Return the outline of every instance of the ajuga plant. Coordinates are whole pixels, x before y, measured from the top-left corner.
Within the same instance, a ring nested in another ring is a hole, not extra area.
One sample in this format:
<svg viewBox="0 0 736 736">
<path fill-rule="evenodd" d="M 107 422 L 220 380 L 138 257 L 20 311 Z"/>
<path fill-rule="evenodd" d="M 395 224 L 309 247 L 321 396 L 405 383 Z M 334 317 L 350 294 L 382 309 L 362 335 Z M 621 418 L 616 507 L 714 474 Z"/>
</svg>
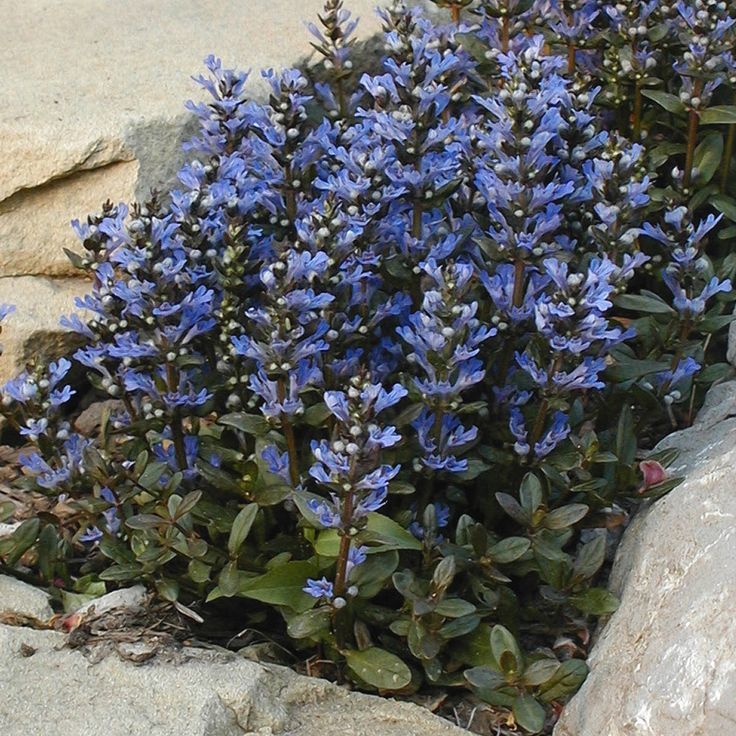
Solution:
<svg viewBox="0 0 736 736">
<path fill-rule="evenodd" d="M 34 494 L 36 513 L 0 542 L 1 567 L 40 581 L 68 606 L 110 587 L 143 581 L 165 599 L 203 619 L 228 613 L 234 633 L 248 627 L 309 658 L 318 653 L 323 673 L 366 689 L 403 695 L 437 685 L 511 711 L 514 722 L 531 733 L 546 728 L 555 707 L 583 681 L 590 627 L 617 606 L 600 578 L 619 528 L 641 500 L 657 498 L 677 482 L 664 471 L 670 455 L 650 452 L 659 436 L 690 421 L 708 385 L 726 375 L 719 332 L 730 320 L 731 285 L 707 248 L 712 236 L 733 237 L 710 205 L 729 210 L 728 174 L 718 200 L 702 194 L 719 165 L 728 173 L 733 138 L 714 161 L 712 135 L 700 138 L 700 125 L 729 123 L 732 107 L 709 107 L 732 83 L 731 20 L 721 6 L 508 2 L 444 2 L 447 23 L 434 22 L 398 2 L 383 11 L 385 59 L 378 75 L 361 74 L 350 61 L 355 24 L 340 0 L 328 0 L 318 25 L 309 26 L 328 81 L 313 85 L 299 70 L 263 72 L 270 89 L 264 103 L 248 98 L 247 76 L 210 57 L 201 83 L 208 101 L 188 105 L 201 123 L 177 189 L 133 206 L 109 204 L 76 228 L 83 246 L 73 262 L 91 277 L 91 293 L 77 304 L 91 317 L 64 320 L 84 343 L 74 354 L 31 365 L 3 388 L 2 413 L 25 443 L 19 485 Z M 81 436 L 72 422 L 73 370 L 84 369 L 96 394 L 111 399 L 97 436 Z M 651 105 L 672 106 L 668 122 Z"/>
</svg>

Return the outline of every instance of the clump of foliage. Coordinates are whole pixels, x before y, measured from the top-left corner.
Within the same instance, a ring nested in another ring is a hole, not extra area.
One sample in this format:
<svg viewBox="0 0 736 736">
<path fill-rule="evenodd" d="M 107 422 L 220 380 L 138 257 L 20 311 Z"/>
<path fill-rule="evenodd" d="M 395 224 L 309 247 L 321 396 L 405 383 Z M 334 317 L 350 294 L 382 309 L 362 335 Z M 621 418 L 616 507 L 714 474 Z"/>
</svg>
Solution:
<svg viewBox="0 0 736 736">
<path fill-rule="evenodd" d="M 637 502 L 664 494 L 676 483 L 664 473 L 667 456 L 646 454 L 668 429 L 687 425 L 708 386 L 728 375 L 717 336 L 730 319 L 732 256 L 705 252 L 710 234 L 728 246 L 736 233 L 713 208 L 736 220 L 730 189 L 735 107 L 716 104 L 734 88 L 734 20 L 718 3 L 684 2 L 674 5 L 515 0 L 438 3 L 451 11 L 443 26 L 398 3 L 382 12 L 387 50 L 381 75 L 360 75 L 350 62 L 354 24 L 340 0 L 328 0 L 318 26 L 311 26 L 329 81 L 312 85 L 301 71 L 264 72 L 271 94 L 263 104 L 246 96 L 247 76 L 210 57 L 200 82 L 210 99 L 188 105 L 201 122 L 189 162 L 180 173 L 181 188 L 132 207 L 106 204 L 101 214 L 76 225 L 84 255 L 71 257 L 92 279 L 92 291 L 78 303 L 92 318 L 65 320 L 85 342 L 73 355 L 30 367 L 3 388 L 3 414 L 35 450 L 23 456 L 23 487 L 47 495 L 47 507 L 0 542 L 3 570 L 25 566 L 73 600 L 100 587 L 144 580 L 166 599 L 205 613 L 226 599 L 244 599 L 239 622 L 334 663 L 334 673 L 368 689 L 409 694 L 426 684 L 470 689 L 486 702 L 512 710 L 516 723 L 531 733 L 544 729 L 546 704 L 562 700 L 584 680 L 589 625 L 616 608 L 616 599 L 597 583 L 617 529 Z M 96 391 L 117 401 L 95 438 L 75 432 L 67 410 L 76 392 L 68 377 L 73 364 L 84 367 Z"/>
</svg>

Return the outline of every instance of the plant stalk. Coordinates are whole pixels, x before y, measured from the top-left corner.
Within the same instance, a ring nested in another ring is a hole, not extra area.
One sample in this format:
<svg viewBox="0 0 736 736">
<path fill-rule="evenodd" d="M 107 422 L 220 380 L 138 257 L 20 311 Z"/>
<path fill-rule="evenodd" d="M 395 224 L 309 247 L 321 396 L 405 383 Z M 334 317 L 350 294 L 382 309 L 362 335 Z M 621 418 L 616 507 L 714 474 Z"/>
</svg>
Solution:
<svg viewBox="0 0 736 736">
<path fill-rule="evenodd" d="M 171 421 L 172 438 L 174 446 L 176 460 L 180 471 L 185 471 L 188 467 L 184 438 L 181 413 L 180 408 L 176 407 L 172 410 Z M 169 390 L 175 392 L 178 386 L 179 380 L 178 373 L 175 366 L 169 363 L 166 367 Z"/>
<path fill-rule="evenodd" d="M 730 124 L 728 130 L 725 148 L 721 166 L 720 189 L 721 193 L 727 193 L 728 184 L 730 172 L 736 141 L 736 124 Z"/>
<path fill-rule="evenodd" d="M 637 82 L 635 88 L 633 116 L 633 140 L 639 140 L 641 136 L 642 110 L 642 101 L 643 103 L 641 84 Z"/>
<path fill-rule="evenodd" d="M 513 295 L 513 305 L 518 308 L 522 306 L 523 302 L 525 282 L 525 265 L 523 260 L 517 259 L 515 263 L 515 273 Z"/>
<path fill-rule="evenodd" d="M 507 8 L 507 13 L 504 17 L 502 22 L 502 26 L 501 43 L 503 53 L 508 53 L 510 45 L 510 20 L 508 16 L 508 6 Z"/>
<path fill-rule="evenodd" d="M 342 524 L 342 533 L 338 555 L 335 582 L 335 596 L 343 596 L 347 586 L 347 567 L 351 541 L 348 531 L 352 521 L 354 502 L 354 495 L 351 490 L 345 497 L 341 518 Z"/>
<path fill-rule="evenodd" d="M 686 190 L 690 187 L 692 180 L 692 174 L 699 122 L 699 113 L 692 108 L 689 113 L 687 146 L 686 155 L 685 168 L 683 180 L 683 186 Z M 700 79 L 695 84 L 693 97 L 697 97 L 701 96 L 703 84 Z"/>
<path fill-rule="evenodd" d="M 295 435 L 293 426 L 287 415 L 281 414 L 281 422 L 287 446 L 287 450 L 289 461 L 289 473 L 293 489 L 299 485 L 299 476 L 298 455 Z M 278 381 L 277 388 L 279 400 L 283 401 L 286 394 L 286 386 L 283 378 Z"/>
</svg>

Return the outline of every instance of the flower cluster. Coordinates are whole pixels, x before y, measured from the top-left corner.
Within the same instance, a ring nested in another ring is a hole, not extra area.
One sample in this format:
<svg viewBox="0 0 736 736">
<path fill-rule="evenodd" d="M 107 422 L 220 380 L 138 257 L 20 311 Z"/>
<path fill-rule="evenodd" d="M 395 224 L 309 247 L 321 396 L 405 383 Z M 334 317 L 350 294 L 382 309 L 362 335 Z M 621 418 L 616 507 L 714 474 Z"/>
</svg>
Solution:
<svg viewBox="0 0 736 736">
<path fill-rule="evenodd" d="M 433 472 L 444 471 L 455 473 L 466 471 L 469 463 L 456 457 L 478 437 L 477 427 L 464 428 L 457 414 L 463 402 L 463 395 L 485 379 L 485 370 L 478 356 L 481 344 L 495 335 L 497 330 L 481 323 L 477 316 L 479 306 L 477 301 L 467 300 L 475 270 L 470 263 L 448 263 L 441 265 L 431 259 L 422 264 L 424 293 L 421 310 L 409 316 L 407 324 L 398 328 L 398 332 L 409 348 L 405 360 L 417 366 L 421 376 L 414 379 L 415 388 L 420 394 L 425 407 L 413 423 L 422 453 L 421 463 Z"/>
<path fill-rule="evenodd" d="M 671 302 L 676 314 L 676 340 L 674 344 L 675 355 L 670 369 L 657 373 L 654 377 L 666 403 L 670 404 L 687 397 L 690 380 L 703 366 L 693 355 L 684 354 L 695 347 L 690 343 L 690 338 L 702 322 L 710 302 L 718 293 L 730 293 L 732 289 L 731 281 L 714 275 L 711 264 L 703 251 L 708 236 L 722 218 L 711 215 L 699 223 L 694 223 L 686 207 L 680 206 L 665 212 L 662 225 L 647 225 L 644 233 L 665 247 L 667 263 L 663 271 L 663 280 L 672 295 Z"/>
<path fill-rule="evenodd" d="M 308 473 L 322 488 L 329 490 L 330 500 L 311 497 L 306 504 L 323 528 L 338 529 L 343 549 L 339 560 L 334 589 L 336 596 L 345 595 L 350 570 L 365 558 L 363 549 L 352 547 L 352 539 L 366 523 L 369 514 L 380 510 L 386 503 L 389 484 L 398 474 L 402 466 L 382 462 L 384 451 L 397 445 L 402 439 L 394 426 L 380 424 L 379 415 L 396 404 L 407 395 L 407 390 L 397 383 L 387 391 L 382 385 L 372 383 L 369 373 L 352 378 L 348 391 L 329 391 L 324 393 L 324 400 L 331 414 L 337 421 L 330 440 L 312 441 L 311 448 L 315 461 Z M 333 588 L 329 586 L 329 595 L 324 586 L 310 579 L 305 590 L 316 597 L 332 598 Z"/>
<path fill-rule="evenodd" d="M 678 15 L 671 22 L 672 33 L 686 50 L 673 66 L 681 81 L 680 99 L 688 108 L 697 110 L 708 106 L 716 89 L 725 82 L 736 84 L 736 58 L 733 50 L 736 43 L 736 18 L 730 16 L 726 3 L 715 3 L 702 0 L 681 0 L 676 4 Z"/>
<path fill-rule="evenodd" d="M 222 597 L 247 597 L 246 625 L 266 628 L 314 644 L 362 685 L 389 691 L 458 674 L 491 626 L 515 662 L 503 679 L 502 703 L 544 698 L 544 684 L 529 686 L 521 650 L 503 624 L 514 625 L 537 650 L 564 636 L 584 648 L 589 617 L 612 611 L 611 596 L 592 586 L 604 556 L 606 533 L 640 497 L 652 498 L 673 486 L 657 455 L 638 468 L 634 461 L 671 427 L 688 423 L 708 383 L 731 374 L 728 365 L 714 366 L 732 294 L 728 260 L 712 259 L 713 242 L 734 237 L 723 224 L 736 210 L 727 185 L 709 184 L 723 155 L 727 175 L 732 157 L 725 128 L 699 134 L 700 125 L 721 126 L 734 113 L 679 100 L 679 76 L 702 82 L 701 99 L 719 101 L 733 62 L 725 45 L 734 25 L 720 7 L 679 1 L 672 13 L 653 3 L 603 3 L 584 0 L 438 0 L 446 25 L 396 1 L 381 11 L 386 51 L 379 70 L 362 73 L 352 57 L 355 25 L 342 0 L 329 0 L 310 34 L 323 63 L 319 71 L 265 71 L 269 97 L 260 103 L 248 98 L 248 76 L 209 56 L 200 83 L 208 100 L 187 105 L 200 124 L 174 191 L 133 206 L 106 204 L 99 215 L 75 224 L 83 252 L 72 259 L 91 279 L 90 293 L 76 303 L 91 318 L 65 317 L 82 346 L 64 358 L 34 363 L 2 388 L 2 411 L 24 450 L 22 487 L 49 496 L 46 512 L 0 549 L 3 566 L 38 559 L 39 575 L 67 586 L 146 580 L 167 600 L 192 605 Z M 108 400 L 95 438 L 73 431 L 85 374 L 95 397 Z M 585 673 L 582 661 L 543 663 L 574 687 Z M 688 128 L 671 142 L 656 104 Z M 484 698 L 494 693 L 469 669 L 464 678 Z"/>
</svg>

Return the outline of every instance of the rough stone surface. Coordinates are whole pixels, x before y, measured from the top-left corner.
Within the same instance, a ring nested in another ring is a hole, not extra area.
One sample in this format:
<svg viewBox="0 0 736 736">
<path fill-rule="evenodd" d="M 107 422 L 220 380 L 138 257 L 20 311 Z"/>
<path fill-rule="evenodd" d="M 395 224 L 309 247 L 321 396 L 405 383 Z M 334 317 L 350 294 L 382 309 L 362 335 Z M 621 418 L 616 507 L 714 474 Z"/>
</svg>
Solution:
<svg viewBox="0 0 736 736">
<path fill-rule="evenodd" d="M 30 617 L 42 621 L 46 621 L 54 614 L 50 606 L 48 596 L 45 592 L 30 586 L 14 578 L 0 575 L 0 612 L 4 613 Z"/>
<path fill-rule="evenodd" d="M 733 481 L 736 453 L 736 381 L 716 386 L 694 426 L 665 439 L 660 447 L 677 447 L 681 452 L 671 471 L 687 480 L 636 518 L 624 536 L 612 574 L 611 587 L 621 598 L 621 606 L 602 631 L 591 657 L 591 675 L 567 707 L 555 731 L 555 736 L 729 736 L 736 733 L 736 630 L 733 619 L 736 608 L 736 498 Z"/>
<path fill-rule="evenodd" d="M 222 652 L 187 649 L 138 665 L 111 655 L 100 660 L 65 647 L 65 636 L 56 632 L 0 624 L 0 732 L 5 736 L 129 736 L 136 733 L 151 736 L 294 736 L 461 736 L 468 733 L 414 705 L 350 692 L 319 679 L 302 677 L 282 667 L 262 665 Z M 5 607 L 4 578 L 0 578 L 0 612 Z M 35 596 L 38 592 L 31 588 L 16 597 Z"/>
<path fill-rule="evenodd" d="M 736 320 L 729 325 L 729 332 L 727 354 L 727 361 L 736 367 Z"/>
<path fill-rule="evenodd" d="M 73 344 L 76 336 L 61 329 L 59 325 L 60 315 L 69 314 L 75 311 L 74 298 L 83 294 L 88 290 L 87 282 L 77 279 L 52 279 L 44 277 L 26 276 L 15 278 L 0 278 L 0 303 L 15 304 L 16 310 L 3 322 L 3 332 L 0 338 L 3 348 L 3 354 L 0 358 L 0 383 L 7 380 L 20 370 L 32 356 L 57 357 Z"/>
<path fill-rule="evenodd" d="M 112 163 L 87 171 L 81 171 L 36 187 L 21 190 L 0 203 L 0 274 L 7 276 L 32 273 L 53 276 L 64 276 L 75 272 L 62 248 L 66 247 L 77 251 L 77 242 L 69 221 L 75 218 L 84 221 L 87 214 L 98 211 L 102 203 L 109 199 L 115 202 L 134 200 L 139 168 L 138 161 Z"/>
<path fill-rule="evenodd" d="M 193 132 L 191 116 L 184 110 L 184 100 L 202 96 L 190 77 L 202 71 L 204 56 L 217 52 L 227 65 L 253 69 L 253 91 L 258 96 L 266 87 L 259 74 L 261 68 L 289 66 L 310 54 L 310 36 L 302 21 L 315 18 L 324 0 L 147 0 L 112 3 L 106 0 L 0 0 L 0 69 L 4 70 L 0 93 L 0 276 L 23 274 L 67 275 L 73 272 L 60 249 L 77 245 L 68 221 L 94 211 L 107 199 L 126 200 L 145 197 L 151 189 L 171 184 L 182 161 L 181 145 Z M 361 20 L 359 35 L 366 38 L 380 28 L 374 10 L 377 0 L 349 0 L 348 6 Z"/>
</svg>

